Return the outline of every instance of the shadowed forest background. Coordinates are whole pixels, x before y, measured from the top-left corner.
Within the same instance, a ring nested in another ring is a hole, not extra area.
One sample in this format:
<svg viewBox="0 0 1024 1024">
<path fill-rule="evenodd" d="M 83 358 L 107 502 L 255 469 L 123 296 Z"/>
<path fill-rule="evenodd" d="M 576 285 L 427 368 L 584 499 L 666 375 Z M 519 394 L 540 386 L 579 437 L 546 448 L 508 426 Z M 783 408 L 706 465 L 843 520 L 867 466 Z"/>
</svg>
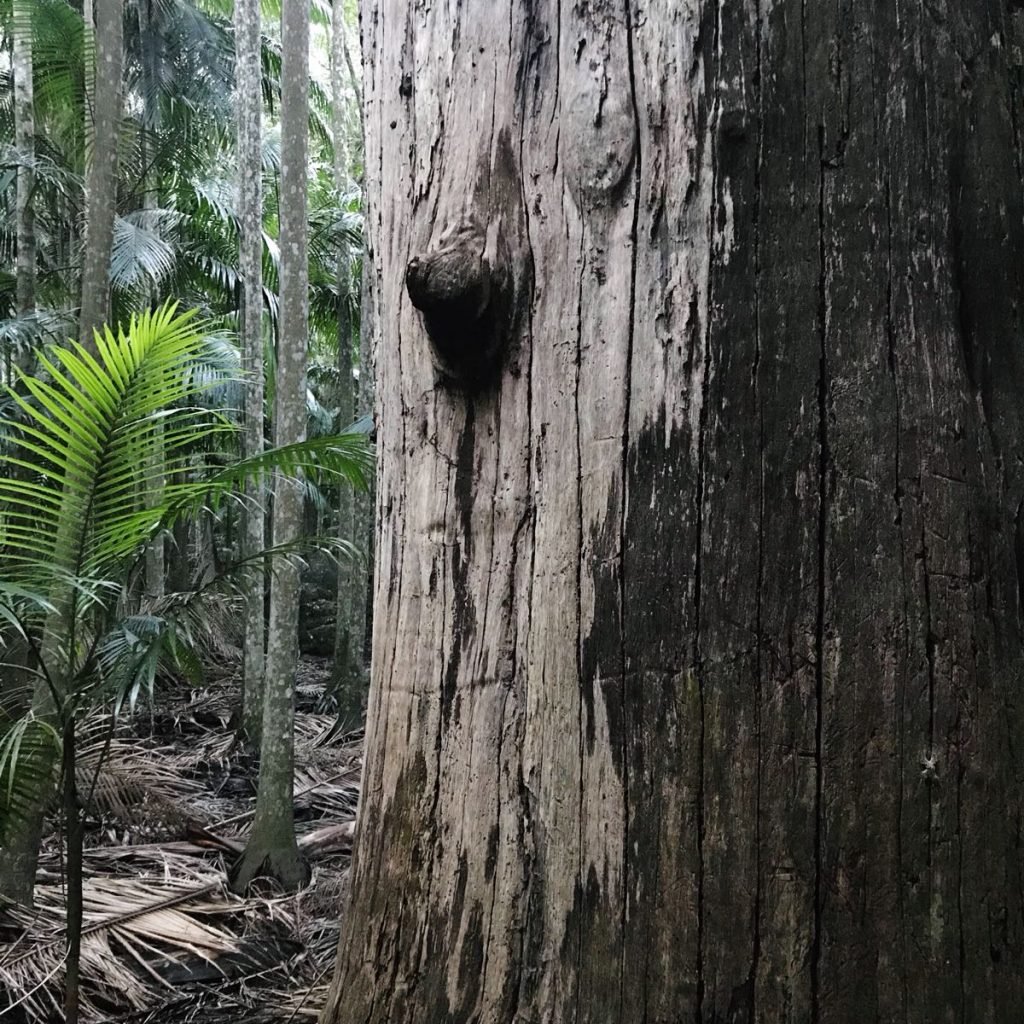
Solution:
<svg viewBox="0 0 1024 1024">
<path fill-rule="evenodd" d="M 360 59 L 354 5 L 315 4 L 289 27 L 278 4 L 158 1 L 75 3 L 15 0 L 0 11 L 4 38 L 1 303 L 3 378 L 0 501 L 0 778 L 0 1005 L 11 1020 L 190 1019 L 196 1012 L 298 1020 L 317 1011 L 304 995 L 324 978 L 336 941 L 336 906 L 351 843 L 368 672 L 367 581 L 370 571 L 372 382 L 360 344 L 363 251 Z M 276 874 L 284 885 L 264 897 L 233 897 L 224 886 L 229 870 Z M 280 680 L 285 704 L 264 739 L 264 706 Z"/>
</svg>

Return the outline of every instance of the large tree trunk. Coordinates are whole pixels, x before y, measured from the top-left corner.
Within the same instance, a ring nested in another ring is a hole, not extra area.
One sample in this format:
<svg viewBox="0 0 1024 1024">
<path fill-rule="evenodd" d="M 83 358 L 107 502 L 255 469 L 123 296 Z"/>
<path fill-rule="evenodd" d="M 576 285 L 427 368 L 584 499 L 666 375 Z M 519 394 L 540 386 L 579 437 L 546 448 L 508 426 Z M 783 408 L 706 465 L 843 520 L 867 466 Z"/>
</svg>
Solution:
<svg viewBox="0 0 1024 1024">
<path fill-rule="evenodd" d="M 282 6 L 282 55 L 280 234 L 280 321 L 274 415 L 274 444 L 284 447 L 304 440 L 306 428 L 306 368 L 308 325 L 308 262 L 307 177 L 309 57 L 309 0 L 295 0 Z M 271 579 L 259 783 L 253 829 L 245 853 L 234 873 L 234 885 L 241 890 L 255 877 L 264 874 L 275 878 L 288 888 L 298 888 L 309 876 L 299 853 L 295 837 L 293 804 L 294 738 L 294 699 L 298 654 L 299 573 L 295 562 L 282 558 L 276 563 Z M 279 474 L 275 476 L 272 530 L 274 547 L 292 545 L 300 538 L 303 526 L 303 499 L 300 484 Z"/>
<path fill-rule="evenodd" d="M 262 169 L 261 136 L 262 101 L 261 82 L 261 20 L 259 0 L 235 0 L 237 150 L 240 222 L 239 261 L 242 284 L 241 311 L 241 347 L 246 378 L 245 418 L 245 456 L 258 456 L 264 449 L 264 405 L 262 239 Z M 265 659 L 265 613 L 264 606 L 265 574 L 251 566 L 245 585 L 245 608 L 242 728 L 249 741 L 258 746 L 262 725 Z M 257 481 L 247 485 L 243 550 L 245 557 L 252 558 L 264 550 L 266 488 Z"/>
<path fill-rule="evenodd" d="M 85 187 L 86 217 L 84 242 L 79 336 L 84 345 L 91 347 L 94 333 L 109 317 L 110 264 L 117 199 L 118 145 L 122 105 L 123 27 L 123 0 L 95 0 L 95 82 L 92 91 L 92 130 L 87 132 L 92 150 L 87 166 Z"/>
<path fill-rule="evenodd" d="M 373 0 L 364 3 L 370 219 L 379 282 L 380 528 L 368 752 L 352 890 L 326 1022 L 465 1022 L 1007 1022 L 1024 1006 L 1021 664 L 1024 240 L 1017 117 L 1022 16 L 1000 0 L 929 4 L 641 2 L 412 5 Z M 448 368 L 470 382 L 440 384 L 417 303 Z M 482 357 L 504 332 L 509 346 L 494 382 Z"/>
</svg>

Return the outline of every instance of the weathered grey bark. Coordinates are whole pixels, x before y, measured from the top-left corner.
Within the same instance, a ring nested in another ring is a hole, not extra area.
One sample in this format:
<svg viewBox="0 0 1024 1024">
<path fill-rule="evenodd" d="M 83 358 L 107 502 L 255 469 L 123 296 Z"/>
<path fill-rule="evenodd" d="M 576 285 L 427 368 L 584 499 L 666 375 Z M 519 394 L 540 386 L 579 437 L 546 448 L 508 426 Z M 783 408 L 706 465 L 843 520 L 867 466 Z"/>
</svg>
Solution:
<svg viewBox="0 0 1024 1024">
<path fill-rule="evenodd" d="M 280 322 L 274 414 L 275 445 L 284 446 L 304 440 L 306 424 L 306 360 L 308 329 L 308 252 L 307 187 L 309 44 L 309 0 L 297 0 L 282 6 L 282 56 L 280 228 Z M 289 889 L 301 885 L 309 875 L 296 844 L 293 809 L 294 695 L 298 655 L 298 617 L 300 588 L 298 570 L 294 563 L 281 558 L 272 572 L 259 783 L 253 830 L 245 853 L 234 873 L 234 884 L 241 890 L 257 875 L 271 875 Z M 302 532 L 303 502 L 300 484 L 277 475 L 274 482 L 272 534 L 275 547 L 294 543 Z"/>
<path fill-rule="evenodd" d="M 365 629 L 366 580 L 364 561 L 343 557 L 339 564 L 334 652 L 334 687 L 338 702 L 339 718 L 354 726 L 362 720 L 365 691 L 362 640 Z M 350 75 L 351 60 L 348 55 L 344 5 L 336 2 L 332 14 L 331 63 L 332 115 L 335 185 L 340 195 L 348 194 L 352 187 L 348 141 L 352 100 L 344 84 Z M 342 424 L 355 421 L 357 410 L 357 383 L 354 373 L 352 325 L 347 297 L 352 286 L 351 254 L 346 248 L 338 254 L 339 317 L 338 330 L 339 411 Z M 339 538 L 358 552 L 364 548 L 364 533 L 359 529 L 365 518 L 366 496 L 343 484 L 339 489 L 337 516 Z"/>
<path fill-rule="evenodd" d="M 84 242 L 79 336 L 83 344 L 91 345 L 94 330 L 105 322 L 109 315 L 110 265 L 117 192 L 118 145 L 122 103 L 123 29 L 123 0 L 95 0 L 95 84 L 93 92 L 91 141 L 92 151 L 86 170 L 86 220 Z"/>
<path fill-rule="evenodd" d="M 35 220 L 33 196 L 35 185 L 35 132 L 33 66 L 32 9 L 27 0 L 16 0 L 13 7 L 12 58 L 14 89 L 15 144 L 19 159 L 16 190 L 17 257 L 16 268 L 16 295 L 17 309 L 20 314 L 34 313 L 36 306 L 36 258 Z"/>
<path fill-rule="evenodd" d="M 264 405 L 262 241 L 261 82 L 261 29 L 259 0 L 236 0 L 234 12 L 236 49 L 236 105 L 240 233 L 239 256 L 242 284 L 241 307 L 241 345 L 246 383 L 245 414 L 245 455 L 256 456 L 264 449 Z M 250 742 L 259 745 L 262 726 L 265 659 L 264 575 L 254 572 L 247 581 L 244 644 L 242 729 Z M 256 481 L 247 487 L 243 550 L 248 559 L 265 549 L 265 514 L 266 488 Z"/>
<path fill-rule="evenodd" d="M 860 1022 L 1002 1024 L 1024 1006 L 1024 885 L 1021 859 L 1024 506 L 1021 327 L 1024 269 L 1019 133 L 1021 13 L 996 0 L 961 5 L 651 2 L 413 5 L 373 0 L 364 3 L 370 226 L 379 283 L 380 526 L 367 762 L 351 891 L 326 1022 Z M 447 371 L 470 383 L 441 386 L 409 281 Z M 487 364 L 458 345 L 466 337 L 502 361 L 490 384 Z"/>
</svg>

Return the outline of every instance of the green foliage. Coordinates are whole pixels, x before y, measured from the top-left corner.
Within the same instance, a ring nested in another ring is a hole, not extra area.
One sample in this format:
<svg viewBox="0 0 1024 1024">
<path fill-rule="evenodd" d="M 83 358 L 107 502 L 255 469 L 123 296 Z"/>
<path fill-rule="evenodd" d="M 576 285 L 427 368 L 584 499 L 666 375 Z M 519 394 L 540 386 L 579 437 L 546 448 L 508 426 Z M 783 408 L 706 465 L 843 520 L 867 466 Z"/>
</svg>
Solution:
<svg viewBox="0 0 1024 1024">
<path fill-rule="evenodd" d="M 127 323 L 133 313 L 170 300 L 198 309 L 230 331 L 238 324 L 240 287 L 232 98 L 234 73 L 231 0 L 150 0 L 143 16 L 141 0 L 125 0 L 125 95 L 117 206 L 111 269 L 114 321 Z M 8 35 L 15 18 L 30 21 L 34 44 L 36 141 L 34 206 L 37 250 L 37 312 L 21 316 L 15 310 L 13 274 L 4 271 L 15 259 L 15 181 L 21 158 L 15 149 L 10 71 L 1 71 L 0 110 L 0 358 L 19 359 L 69 333 L 79 298 L 84 172 L 88 135 L 85 68 L 91 43 L 79 11 L 65 0 L 0 0 L 0 34 Z M 310 349 L 312 362 L 336 365 L 339 321 L 351 323 L 353 342 L 357 336 L 362 239 L 361 192 L 338 195 L 331 170 L 334 155 L 328 98 L 315 73 L 310 83 L 312 148 L 310 172 Z M 275 117 L 280 88 L 279 1 L 264 3 L 264 291 L 268 348 L 272 351 L 277 328 L 279 136 Z M 318 40 L 325 44 L 332 5 L 317 0 L 312 10 Z M 325 409 L 335 403 L 333 390 L 315 395 Z M 350 148 L 358 151 L 358 118 L 353 110 L 348 119 L 356 134 Z M 268 397 L 272 397 L 272 361 L 268 368 Z M 349 1 L 345 10 L 354 21 L 354 5 Z"/>
<path fill-rule="evenodd" d="M 16 721 L 5 723 L 0 717 L 0 846 L 4 845 L 20 822 L 30 817 L 39 793 L 45 790 L 51 782 L 55 763 L 58 761 L 61 744 L 60 736 L 50 723 L 30 712 Z"/>
<path fill-rule="evenodd" d="M 124 559 L 134 557 L 168 515 L 172 499 L 182 500 L 185 496 L 167 487 L 155 503 L 139 509 L 138 494 L 151 492 L 164 474 L 181 473 L 191 468 L 191 452 L 198 441 L 214 433 L 231 433 L 235 427 L 223 416 L 195 405 L 206 385 L 189 371 L 201 360 L 204 338 L 192 314 L 176 315 L 173 306 L 132 318 L 129 331 L 97 333 L 95 356 L 75 341 L 40 355 L 38 375 L 19 374 L 24 393 L 10 392 L 22 416 L 0 423 L 17 441 L 13 451 L 0 456 L 0 468 L 23 471 L 20 478 L 0 479 L 0 544 L 4 578 L 37 593 L 51 593 L 66 579 L 73 578 L 79 591 L 87 589 L 89 581 L 121 577 Z M 163 464 L 154 469 L 153 456 L 163 450 Z"/>
<path fill-rule="evenodd" d="M 85 706 L 111 702 L 116 709 L 150 692 L 162 668 L 170 664 L 191 677 L 198 671 L 188 611 L 197 594 L 175 595 L 156 609 L 132 611 L 133 575 L 148 542 L 179 518 L 239 497 L 245 483 L 253 479 L 328 473 L 363 487 L 371 467 L 365 436 L 357 432 L 320 438 L 225 464 L 223 452 L 240 430 L 230 416 L 203 400 L 224 381 L 214 344 L 193 312 L 179 314 L 173 304 L 133 317 L 127 330 L 97 332 L 92 351 L 74 341 L 41 352 L 36 373 L 20 373 L 18 388 L 8 388 L 9 412 L 0 422 L 5 441 L 0 461 L 0 643 L 28 642 L 37 681 L 34 712 L 1 725 L 0 770 L 9 792 L 0 806 L 0 833 L 7 817 L 28 805 L 50 763 L 46 746 Z"/>
</svg>

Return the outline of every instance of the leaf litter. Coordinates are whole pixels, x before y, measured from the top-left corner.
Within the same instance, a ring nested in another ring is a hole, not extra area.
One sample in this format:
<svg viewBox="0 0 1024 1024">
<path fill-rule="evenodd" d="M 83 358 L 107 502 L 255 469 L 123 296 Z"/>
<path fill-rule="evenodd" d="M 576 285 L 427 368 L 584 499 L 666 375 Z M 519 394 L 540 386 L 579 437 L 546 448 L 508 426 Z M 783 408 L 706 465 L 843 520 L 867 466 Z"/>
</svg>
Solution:
<svg viewBox="0 0 1024 1024">
<path fill-rule="evenodd" d="M 297 688 L 295 800 L 298 841 L 314 867 L 311 884 L 295 896 L 268 891 L 242 898 L 226 890 L 227 869 L 245 842 L 255 806 L 257 759 L 234 741 L 228 725 L 240 691 L 237 675 L 229 673 L 206 689 L 191 689 L 183 684 L 166 688 L 155 704 L 111 728 L 109 716 L 95 715 L 87 724 L 78 784 L 87 805 L 81 993 L 84 1024 L 228 1024 L 295 1024 L 316 1019 L 326 999 L 346 886 L 362 763 L 362 735 L 336 733 L 336 717 L 322 709 L 328 669 L 323 661 L 304 659 Z M 64 875 L 59 818 L 55 816 L 40 859 L 34 908 L 28 909 L 0 902 L 0 1024 L 48 1024 L 62 1019 L 65 944 Z"/>
</svg>

